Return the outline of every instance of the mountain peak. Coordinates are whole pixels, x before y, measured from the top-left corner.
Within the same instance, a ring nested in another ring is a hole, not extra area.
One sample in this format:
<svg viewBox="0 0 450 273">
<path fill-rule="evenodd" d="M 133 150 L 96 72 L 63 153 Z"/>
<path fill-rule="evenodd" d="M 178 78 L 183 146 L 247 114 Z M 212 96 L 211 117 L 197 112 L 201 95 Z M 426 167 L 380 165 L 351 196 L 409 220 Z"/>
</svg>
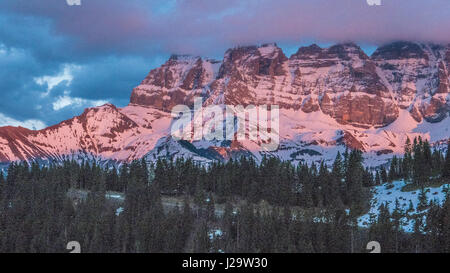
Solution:
<svg viewBox="0 0 450 273">
<path fill-rule="evenodd" d="M 427 59 L 428 57 L 422 46 L 418 43 L 406 41 L 396 41 L 382 46 L 377 49 L 372 55 L 372 59 L 392 60 L 407 59 Z"/>
<path fill-rule="evenodd" d="M 435 141 L 448 137 L 440 127 L 448 126 L 450 107 L 448 100 L 449 87 L 450 49 L 437 45 L 406 42 L 397 42 L 381 46 L 370 59 L 357 44 L 346 42 L 323 49 L 315 44 L 300 48 L 288 59 L 275 43 L 231 48 L 225 52 L 223 62 L 186 55 L 172 55 L 168 61 L 158 68 L 152 69 L 142 83 L 133 90 L 129 106 L 120 109 L 110 103 L 87 109 L 81 115 L 39 131 L 31 131 L 23 128 L 11 127 L 0 128 L 0 161 L 22 160 L 39 158 L 60 159 L 67 155 L 91 155 L 107 159 L 128 161 L 141 158 L 152 151 L 157 154 L 167 154 L 160 144 L 170 137 L 170 112 L 175 105 L 183 104 L 192 107 L 194 97 L 203 97 L 205 106 L 212 104 L 245 105 L 278 105 L 285 120 L 280 120 L 280 136 L 291 147 L 276 155 L 288 160 L 302 160 L 300 147 L 305 144 L 315 153 L 324 154 L 325 150 L 340 144 L 363 149 L 368 153 L 381 150 L 402 151 L 405 137 L 420 134 L 412 129 L 399 131 L 398 124 L 413 117 L 418 122 L 429 122 L 424 127 L 429 128 L 425 133 Z M 172 154 L 183 154 L 181 145 L 176 145 Z M 381 127 L 386 128 L 386 135 L 380 136 L 380 130 L 372 130 Z M 347 135 L 336 135 L 337 131 L 345 131 Z M 244 143 L 239 143 L 242 149 L 247 149 Z"/>
<path fill-rule="evenodd" d="M 344 42 L 346 43 L 342 43 L 334 45 L 328 48 L 327 51 L 328 54 L 335 55 L 340 58 L 344 59 L 348 59 L 351 58 L 351 55 L 355 55 L 364 60 L 369 59 L 369 58 L 365 52 L 356 44 L 352 42 Z"/>
<path fill-rule="evenodd" d="M 196 56 L 195 56 L 187 54 L 172 54 L 169 59 L 169 61 L 194 61 L 202 57 Z"/>
<path fill-rule="evenodd" d="M 287 59 L 283 52 L 281 48 L 278 47 L 276 43 L 271 43 L 267 44 L 264 44 L 257 48 L 260 54 L 262 57 L 271 59 L 276 58 L 279 56 L 285 60 Z"/>
<path fill-rule="evenodd" d="M 228 49 L 225 53 L 224 60 L 236 60 L 248 55 L 259 56 L 267 58 L 271 58 L 275 55 L 284 55 L 282 49 L 278 47 L 276 43 L 267 43 L 260 45 L 255 45 L 239 46 Z"/>
<path fill-rule="evenodd" d="M 312 44 L 308 46 L 304 46 L 300 47 L 294 55 L 310 55 L 320 53 L 322 50 L 322 48 L 316 44 Z"/>
</svg>

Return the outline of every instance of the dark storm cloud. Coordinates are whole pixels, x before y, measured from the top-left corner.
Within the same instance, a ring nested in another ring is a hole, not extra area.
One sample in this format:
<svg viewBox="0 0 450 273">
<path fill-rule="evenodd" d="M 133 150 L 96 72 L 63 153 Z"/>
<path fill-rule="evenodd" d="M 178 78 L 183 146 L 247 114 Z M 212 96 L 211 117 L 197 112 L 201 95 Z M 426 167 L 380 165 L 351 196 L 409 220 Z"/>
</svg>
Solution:
<svg viewBox="0 0 450 273">
<path fill-rule="evenodd" d="M 276 41 L 280 42 L 297 41 L 306 38 L 327 41 L 353 40 L 359 42 L 381 43 L 399 39 L 429 41 L 443 43 L 450 43 L 450 0 L 382 0 L 382 6 L 369 6 L 365 0 L 246 0 L 184 0 L 172 1 L 124 0 L 82 0 L 82 6 L 70 7 L 65 4 L 65 0 L 4 0 L 3 7 L 20 14 L 38 16 L 51 19 L 54 23 L 54 32 L 78 38 L 77 49 L 93 50 L 97 49 L 102 52 L 115 51 L 150 53 L 160 50 L 184 51 L 199 54 L 216 54 L 217 48 L 241 44 Z"/>
<path fill-rule="evenodd" d="M 147 54 L 142 55 L 113 52 L 103 52 L 99 50 L 89 49 L 81 43 L 79 37 L 59 32 L 55 29 L 53 19 L 32 15 L 17 14 L 5 11 L 3 5 L 0 11 L 0 53 L 0 126 L 4 126 L 4 116 L 20 121 L 32 120 L 41 120 L 48 125 L 53 124 L 81 113 L 85 107 L 89 107 L 97 101 L 109 101 L 121 106 L 127 105 L 132 88 L 142 80 L 151 68 L 159 65 L 166 56 L 155 55 L 152 57 Z M 64 81 L 55 86 L 49 92 L 47 83 L 39 84 L 35 80 L 47 76 L 54 77 L 60 75 L 68 65 L 79 67 L 71 72 L 73 79 L 70 85 Z M 63 108 L 55 110 L 53 105 L 58 98 L 64 96 L 65 92 L 69 92 L 70 97 L 82 99 L 84 103 L 73 104 Z"/>
<path fill-rule="evenodd" d="M 141 57 L 135 57 L 131 56 L 125 57 L 110 56 L 95 59 L 88 63 L 84 64 L 81 68 L 74 71 L 73 75 L 76 80 L 72 82 L 71 89 L 73 90 L 72 95 L 89 99 L 105 99 L 114 98 L 129 101 L 129 97 L 132 89 L 144 79 L 151 67 L 155 67 L 165 60 L 161 58 L 150 59 Z"/>
<path fill-rule="evenodd" d="M 290 52 L 294 52 L 296 45 L 312 42 L 331 43 L 350 40 L 370 45 L 380 44 L 395 40 L 411 40 L 444 43 L 450 43 L 450 0 L 382 0 L 382 6 L 369 6 L 365 0 L 213 0 L 82 0 L 82 6 L 68 6 L 65 0 L 0 0 L 0 89 L 2 96 L 0 103 L 0 113 L 19 120 L 39 119 L 51 124 L 79 113 L 91 101 L 106 100 L 122 106 L 127 103 L 132 88 L 139 83 L 150 69 L 162 63 L 170 53 L 186 53 L 220 58 L 226 49 L 233 46 L 270 42 L 277 42 L 288 47 Z M 60 75 L 68 65 L 78 67 L 71 72 L 73 78 L 70 84 L 62 82 L 48 92 L 46 84 L 40 85 L 36 83 L 35 78 Z M 58 98 L 67 94 L 75 98 L 86 100 L 86 105 L 78 104 L 54 110 L 52 105 Z"/>
</svg>

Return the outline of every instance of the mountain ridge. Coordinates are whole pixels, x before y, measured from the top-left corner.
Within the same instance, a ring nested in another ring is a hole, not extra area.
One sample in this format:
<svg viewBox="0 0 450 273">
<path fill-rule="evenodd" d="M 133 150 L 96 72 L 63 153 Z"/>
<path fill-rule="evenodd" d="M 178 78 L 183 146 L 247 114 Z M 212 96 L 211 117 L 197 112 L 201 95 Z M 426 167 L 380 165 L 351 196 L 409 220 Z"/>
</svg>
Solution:
<svg viewBox="0 0 450 273">
<path fill-rule="evenodd" d="M 394 154 L 401 152 L 405 140 L 419 135 L 437 144 L 450 137 L 448 117 L 450 110 L 450 46 L 407 42 L 396 42 L 379 47 L 370 57 L 357 44 L 348 42 L 324 48 L 314 45 L 301 47 L 288 58 L 275 43 L 258 46 L 235 47 L 227 50 L 222 61 L 187 55 L 172 55 L 165 64 L 150 71 L 147 76 L 132 92 L 129 106 L 118 108 L 111 104 L 86 109 L 81 115 L 41 130 L 35 131 L 17 127 L 0 127 L 0 163 L 41 158 L 61 160 L 65 156 L 76 154 L 93 155 L 97 157 L 125 162 L 145 157 L 152 161 L 158 157 L 195 157 L 200 161 L 208 161 L 212 158 L 226 159 L 245 154 L 259 158 L 264 154 L 257 150 L 258 143 L 247 142 L 224 145 L 216 141 L 207 143 L 203 141 L 192 143 L 196 149 L 188 150 L 185 146 L 176 145 L 170 135 L 171 116 L 170 111 L 173 106 L 180 104 L 192 106 L 195 97 L 202 97 L 205 106 L 214 104 L 249 105 L 278 104 L 281 109 L 281 136 L 282 142 L 278 151 L 270 154 L 287 160 L 302 161 L 312 161 L 330 157 L 345 146 L 360 149 L 381 159 L 374 164 L 380 164 Z M 405 127 L 398 123 L 399 119 L 411 125 L 408 129 L 394 133 L 393 124 L 398 127 Z M 165 155 L 157 148 L 162 145 L 166 147 Z M 210 153 L 207 157 L 200 155 L 199 151 Z M 316 120 L 316 124 L 311 124 L 311 119 Z"/>
</svg>

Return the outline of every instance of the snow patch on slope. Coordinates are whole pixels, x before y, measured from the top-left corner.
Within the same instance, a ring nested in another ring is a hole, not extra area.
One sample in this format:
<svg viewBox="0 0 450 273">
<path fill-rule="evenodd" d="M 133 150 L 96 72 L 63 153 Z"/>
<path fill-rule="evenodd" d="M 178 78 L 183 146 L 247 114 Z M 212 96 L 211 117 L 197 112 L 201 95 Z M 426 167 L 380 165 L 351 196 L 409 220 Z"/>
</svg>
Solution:
<svg viewBox="0 0 450 273">
<path fill-rule="evenodd" d="M 392 184 L 388 183 L 374 187 L 372 190 L 373 197 L 371 201 L 371 206 L 368 213 L 358 218 L 358 225 L 362 227 L 369 227 L 372 219 L 376 219 L 379 215 L 379 208 L 382 204 L 386 204 L 391 214 L 394 210 L 396 200 L 398 200 L 401 211 L 406 212 L 409 208 L 411 202 L 412 202 L 414 210 L 406 215 L 410 216 L 401 218 L 402 224 L 402 229 L 407 232 L 413 232 L 415 220 L 412 217 L 422 212 L 418 210 L 419 198 L 420 190 L 405 192 L 401 191 L 403 187 L 408 184 L 405 181 L 401 180 L 392 182 Z M 426 187 L 425 190 L 428 202 L 432 201 L 437 204 L 442 205 L 446 199 L 447 193 L 450 187 L 450 184 L 445 184 L 439 187 Z M 390 184 L 392 188 L 388 187 Z"/>
</svg>

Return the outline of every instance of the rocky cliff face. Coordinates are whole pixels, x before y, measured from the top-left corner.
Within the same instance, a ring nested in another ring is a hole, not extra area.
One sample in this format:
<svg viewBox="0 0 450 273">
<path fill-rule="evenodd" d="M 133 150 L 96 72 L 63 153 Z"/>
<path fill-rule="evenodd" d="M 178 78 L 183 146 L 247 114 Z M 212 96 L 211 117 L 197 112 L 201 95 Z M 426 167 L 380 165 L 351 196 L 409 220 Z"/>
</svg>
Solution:
<svg viewBox="0 0 450 273">
<path fill-rule="evenodd" d="M 160 68 L 153 70 L 139 87 L 134 90 L 131 102 L 168 110 L 176 104 L 191 104 L 193 96 L 203 96 L 208 104 L 255 105 L 264 104 L 276 104 L 285 109 L 300 109 L 307 113 L 321 111 L 335 119 L 342 124 L 349 124 L 364 128 L 385 126 L 397 119 L 400 109 L 407 109 L 418 122 L 423 118 L 431 122 L 437 122 L 443 119 L 449 111 L 448 95 L 449 91 L 449 75 L 448 71 L 450 51 L 449 47 L 402 42 L 396 42 L 379 48 L 371 57 L 367 56 L 360 47 L 352 43 L 340 44 L 323 49 L 316 45 L 301 48 L 289 58 L 274 44 L 234 48 L 227 51 L 222 62 L 203 61 L 199 58 L 172 58 Z M 220 67 L 217 74 L 213 67 Z"/>
<path fill-rule="evenodd" d="M 448 68 L 449 64 L 447 58 L 450 51 L 450 47 L 446 47 L 437 45 L 428 45 L 405 42 L 398 42 L 381 47 L 375 51 L 372 57 L 387 81 L 386 85 L 390 89 L 399 108 L 409 110 L 414 119 L 421 121 L 423 117 L 428 121 L 433 122 L 437 122 L 443 119 L 449 111 L 448 93 L 450 91 L 448 83 L 449 77 Z"/>
<path fill-rule="evenodd" d="M 217 76 L 221 62 L 213 60 L 204 60 L 199 57 L 173 55 L 167 62 L 160 67 L 151 71 L 148 76 L 144 79 L 140 85 L 133 90 L 130 102 L 133 104 L 151 106 L 157 109 L 170 112 L 174 105 L 183 104 L 191 105 L 193 102 L 193 97 L 198 96 L 202 97 L 206 95 L 203 92 L 204 87 L 210 84 Z"/>
<path fill-rule="evenodd" d="M 362 127 L 381 126 L 388 124 L 395 120 L 399 114 L 394 101 L 378 72 L 376 64 L 356 44 L 339 44 L 323 50 L 315 46 L 307 48 L 300 48 L 298 52 L 291 57 L 291 69 L 298 72 L 295 81 L 299 87 L 299 90 L 306 100 L 302 108 L 305 112 L 319 111 L 319 105 L 321 111 L 337 120 L 340 124 L 351 124 Z M 309 106 L 316 105 L 316 107 Z"/>
<path fill-rule="evenodd" d="M 331 160 L 337 151 L 345 146 L 362 150 L 370 155 L 386 159 L 396 153 L 402 153 L 405 140 L 419 135 L 435 143 L 446 141 L 450 135 L 450 96 L 449 92 L 450 46 L 445 46 L 404 42 L 396 42 L 379 48 L 369 57 L 356 44 L 346 43 L 324 48 L 314 45 L 299 48 L 297 52 L 288 58 L 276 44 L 232 48 L 226 52 L 222 61 L 186 56 L 172 56 L 164 65 L 151 71 L 141 84 L 133 90 L 129 106 L 120 109 L 110 104 L 85 110 L 82 115 L 40 131 L 32 131 L 22 128 L 6 127 L 0 128 L 0 162 L 35 159 L 61 160 L 75 155 L 80 158 L 89 157 L 121 161 L 128 161 L 144 157 L 153 160 L 159 157 L 191 157 L 202 162 L 245 155 L 259 157 L 264 154 L 257 150 L 259 143 L 249 141 L 228 143 L 219 141 L 177 142 L 170 137 L 171 118 L 170 111 L 175 105 L 182 104 L 192 106 L 194 97 L 202 97 L 205 105 L 217 104 L 248 105 L 276 104 L 280 106 L 280 146 L 278 150 L 269 154 L 285 160 L 300 161 Z"/>
</svg>

